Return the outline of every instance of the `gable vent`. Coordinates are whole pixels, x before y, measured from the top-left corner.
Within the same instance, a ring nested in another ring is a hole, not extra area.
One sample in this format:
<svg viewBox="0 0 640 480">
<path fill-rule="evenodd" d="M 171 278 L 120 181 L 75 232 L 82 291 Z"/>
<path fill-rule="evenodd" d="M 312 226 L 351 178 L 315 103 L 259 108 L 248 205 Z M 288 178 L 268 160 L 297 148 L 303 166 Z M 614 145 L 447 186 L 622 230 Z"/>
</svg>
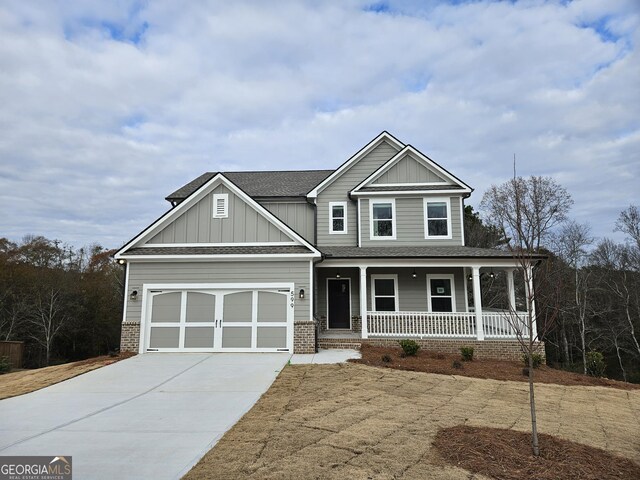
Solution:
<svg viewBox="0 0 640 480">
<path fill-rule="evenodd" d="M 213 194 L 213 218 L 228 218 L 228 194 Z"/>
</svg>

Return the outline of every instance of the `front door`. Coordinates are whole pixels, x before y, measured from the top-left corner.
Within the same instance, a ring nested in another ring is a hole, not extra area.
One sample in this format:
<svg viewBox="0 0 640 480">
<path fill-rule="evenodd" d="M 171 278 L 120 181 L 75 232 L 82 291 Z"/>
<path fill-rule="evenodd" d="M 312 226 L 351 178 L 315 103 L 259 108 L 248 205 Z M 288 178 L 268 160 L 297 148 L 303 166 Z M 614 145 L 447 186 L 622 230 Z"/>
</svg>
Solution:
<svg viewBox="0 0 640 480">
<path fill-rule="evenodd" d="M 351 328 L 350 319 L 350 279 L 328 279 L 328 329 L 347 329 Z"/>
</svg>

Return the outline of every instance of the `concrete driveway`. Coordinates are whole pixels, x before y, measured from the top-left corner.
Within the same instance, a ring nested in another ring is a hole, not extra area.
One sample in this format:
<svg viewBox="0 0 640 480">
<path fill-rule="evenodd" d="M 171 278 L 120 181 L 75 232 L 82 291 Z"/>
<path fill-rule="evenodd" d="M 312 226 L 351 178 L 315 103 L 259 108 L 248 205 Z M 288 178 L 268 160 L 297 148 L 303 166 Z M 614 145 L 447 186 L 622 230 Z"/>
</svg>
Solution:
<svg viewBox="0 0 640 480">
<path fill-rule="evenodd" d="M 0 456 L 15 455 L 40 455 L 73 456 L 73 479 L 153 478 L 158 479 L 175 479 L 187 472 L 260 397 L 267 390 L 291 356 L 287 354 L 247 354 L 231 353 L 209 354 L 163 354 L 140 355 L 29 394 L 0 401 Z"/>
</svg>

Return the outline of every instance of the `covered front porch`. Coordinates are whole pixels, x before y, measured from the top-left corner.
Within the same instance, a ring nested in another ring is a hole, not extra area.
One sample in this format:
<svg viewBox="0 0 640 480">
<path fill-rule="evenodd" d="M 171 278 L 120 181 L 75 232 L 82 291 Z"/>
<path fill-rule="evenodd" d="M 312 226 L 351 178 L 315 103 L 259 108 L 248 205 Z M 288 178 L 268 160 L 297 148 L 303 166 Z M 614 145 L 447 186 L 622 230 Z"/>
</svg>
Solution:
<svg viewBox="0 0 640 480">
<path fill-rule="evenodd" d="M 373 260 L 329 260 L 317 265 L 315 272 L 315 316 L 319 326 L 319 339 L 353 341 L 371 339 L 413 338 L 422 339 L 514 340 L 519 336 L 529 336 L 526 298 L 533 289 L 530 265 L 526 274 L 513 258 L 504 257 L 497 259 L 483 259 L 479 261 L 436 261 L 423 259 Z M 535 339 L 535 320 L 532 333 Z"/>
</svg>

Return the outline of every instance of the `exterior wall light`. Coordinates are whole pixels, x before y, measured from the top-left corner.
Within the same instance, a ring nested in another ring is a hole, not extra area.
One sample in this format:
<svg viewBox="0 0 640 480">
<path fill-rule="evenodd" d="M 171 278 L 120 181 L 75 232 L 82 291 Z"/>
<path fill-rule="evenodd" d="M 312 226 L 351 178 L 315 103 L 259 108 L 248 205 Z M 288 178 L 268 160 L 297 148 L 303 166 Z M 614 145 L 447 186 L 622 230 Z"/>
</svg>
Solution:
<svg viewBox="0 0 640 480">
<path fill-rule="evenodd" d="M 416 269 L 414 269 L 411 275 L 413 279 L 417 278 L 417 274 L 415 270 Z"/>
<path fill-rule="evenodd" d="M 116 262 L 118 262 L 118 264 L 123 265 L 126 263 L 126 260 L 122 259 L 120 259 Z"/>
<path fill-rule="evenodd" d="M 134 301 L 137 300 L 138 296 L 138 292 L 137 290 L 133 290 L 130 294 L 130 300 Z"/>
<path fill-rule="evenodd" d="M 341 276 L 339 270 L 337 270 L 336 274 L 336 278 L 339 278 L 337 279 L 341 278 Z"/>
<path fill-rule="evenodd" d="M 305 297 L 305 293 L 304 289 L 300 289 L 299 293 L 299 297 L 300 299 L 304 299 Z"/>
</svg>

